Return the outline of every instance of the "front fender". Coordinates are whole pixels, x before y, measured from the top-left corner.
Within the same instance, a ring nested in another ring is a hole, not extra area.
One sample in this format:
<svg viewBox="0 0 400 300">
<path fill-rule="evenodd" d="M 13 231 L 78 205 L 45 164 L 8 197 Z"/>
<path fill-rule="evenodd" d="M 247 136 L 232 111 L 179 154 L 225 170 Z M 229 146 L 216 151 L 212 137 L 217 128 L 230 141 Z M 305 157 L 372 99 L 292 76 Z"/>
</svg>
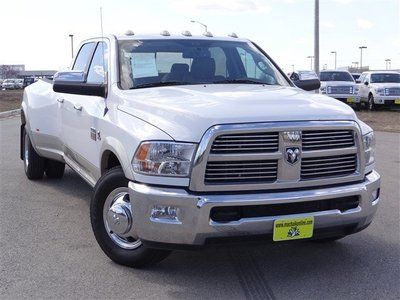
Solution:
<svg viewBox="0 0 400 300">
<path fill-rule="evenodd" d="M 101 147 L 101 151 L 100 162 L 99 164 L 102 172 L 103 171 L 104 160 L 104 156 L 107 151 L 109 151 L 113 153 L 118 159 L 121 164 L 122 167 L 126 177 L 131 180 L 133 180 L 133 175 L 131 167 L 130 160 L 126 151 L 123 145 L 119 140 L 114 137 L 109 136 L 105 138 L 104 139 Z"/>
</svg>

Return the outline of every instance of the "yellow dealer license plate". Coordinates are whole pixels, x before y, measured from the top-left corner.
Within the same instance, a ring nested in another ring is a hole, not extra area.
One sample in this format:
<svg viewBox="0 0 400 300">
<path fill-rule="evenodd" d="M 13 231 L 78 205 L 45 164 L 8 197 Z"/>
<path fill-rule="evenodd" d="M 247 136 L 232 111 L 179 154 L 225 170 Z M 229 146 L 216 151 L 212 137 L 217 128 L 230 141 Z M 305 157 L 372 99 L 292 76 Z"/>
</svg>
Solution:
<svg viewBox="0 0 400 300">
<path fill-rule="evenodd" d="M 400 97 L 399 99 L 395 99 L 395 104 L 400 104 Z"/>
<path fill-rule="evenodd" d="M 300 239 L 311 238 L 313 235 L 314 221 L 314 217 L 306 217 L 302 218 L 282 219 L 275 220 L 274 225 L 273 237 L 273 241 L 283 241 Z"/>
<path fill-rule="evenodd" d="M 347 98 L 347 103 L 355 103 L 356 102 L 355 98 L 351 97 L 352 98 Z"/>
</svg>

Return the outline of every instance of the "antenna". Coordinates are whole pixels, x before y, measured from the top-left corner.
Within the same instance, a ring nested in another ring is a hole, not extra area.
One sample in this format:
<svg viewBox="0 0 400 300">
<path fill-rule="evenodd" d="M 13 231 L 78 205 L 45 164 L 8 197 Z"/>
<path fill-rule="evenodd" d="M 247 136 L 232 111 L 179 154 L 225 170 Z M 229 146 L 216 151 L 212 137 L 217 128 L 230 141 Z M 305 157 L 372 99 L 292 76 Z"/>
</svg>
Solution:
<svg viewBox="0 0 400 300">
<path fill-rule="evenodd" d="M 103 24 L 103 20 L 102 7 L 100 7 L 100 18 L 101 36 L 101 44 L 102 56 L 102 60 L 104 76 L 104 84 L 106 85 L 106 89 L 107 89 L 108 83 L 108 70 L 106 70 L 105 60 L 104 55 L 104 43 Z M 108 110 L 107 103 L 107 97 L 105 97 L 105 103 L 104 116 L 106 115 L 109 109 Z M 106 94 L 107 96 L 107 91 Z"/>
</svg>

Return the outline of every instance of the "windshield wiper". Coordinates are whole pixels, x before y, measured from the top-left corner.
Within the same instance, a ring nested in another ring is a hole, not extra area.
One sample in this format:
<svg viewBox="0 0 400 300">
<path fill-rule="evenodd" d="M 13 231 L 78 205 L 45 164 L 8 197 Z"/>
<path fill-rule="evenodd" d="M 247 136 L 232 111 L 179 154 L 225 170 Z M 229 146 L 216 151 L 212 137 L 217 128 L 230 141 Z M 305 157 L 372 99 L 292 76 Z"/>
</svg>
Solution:
<svg viewBox="0 0 400 300">
<path fill-rule="evenodd" d="M 168 81 L 166 82 L 157 82 L 140 84 L 132 87 L 129 89 L 135 89 L 153 87 L 170 86 L 181 85 L 185 85 L 190 84 L 189 82 L 175 81 Z"/>
<path fill-rule="evenodd" d="M 215 84 L 233 84 L 237 83 L 252 84 L 273 85 L 272 84 L 255 80 L 249 79 L 228 79 L 224 80 L 221 80 L 212 82 Z"/>
</svg>

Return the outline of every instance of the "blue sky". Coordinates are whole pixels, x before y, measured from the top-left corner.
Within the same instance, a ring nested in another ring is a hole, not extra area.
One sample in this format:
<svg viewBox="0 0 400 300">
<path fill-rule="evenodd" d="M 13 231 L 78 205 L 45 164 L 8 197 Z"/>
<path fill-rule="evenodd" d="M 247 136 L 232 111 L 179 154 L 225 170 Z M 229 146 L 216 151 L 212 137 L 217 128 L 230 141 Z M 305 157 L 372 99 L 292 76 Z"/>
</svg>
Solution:
<svg viewBox="0 0 400 300">
<path fill-rule="evenodd" d="M 290 71 L 294 63 L 296 69 L 310 69 L 310 60 L 305 57 L 313 54 L 313 0 L 184 0 L 132 0 L 71 0 L 67 1 L 37 0 L 13 0 L 3 2 L 1 6 L 2 14 L 0 21 L 1 34 L 0 41 L 0 64 L 23 63 L 30 69 L 62 69 L 70 64 L 70 47 L 68 33 L 74 33 L 76 48 L 79 41 L 100 33 L 99 6 L 103 6 L 104 32 L 122 34 L 128 29 L 138 33 L 157 33 L 163 29 L 179 34 L 183 29 L 199 35 L 202 31 L 201 25 L 189 23 L 192 18 L 207 24 L 214 35 L 225 35 L 234 31 L 241 37 L 249 38 L 264 48 L 285 71 Z M 359 45 L 367 46 L 363 56 L 363 64 L 376 69 L 385 69 L 385 58 L 392 59 L 392 68 L 400 68 L 400 0 L 320 0 L 320 45 L 321 67 L 326 63 L 329 69 L 334 67 L 334 57 L 331 51 L 338 51 L 338 66 L 347 66 L 360 59 Z"/>
</svg>

